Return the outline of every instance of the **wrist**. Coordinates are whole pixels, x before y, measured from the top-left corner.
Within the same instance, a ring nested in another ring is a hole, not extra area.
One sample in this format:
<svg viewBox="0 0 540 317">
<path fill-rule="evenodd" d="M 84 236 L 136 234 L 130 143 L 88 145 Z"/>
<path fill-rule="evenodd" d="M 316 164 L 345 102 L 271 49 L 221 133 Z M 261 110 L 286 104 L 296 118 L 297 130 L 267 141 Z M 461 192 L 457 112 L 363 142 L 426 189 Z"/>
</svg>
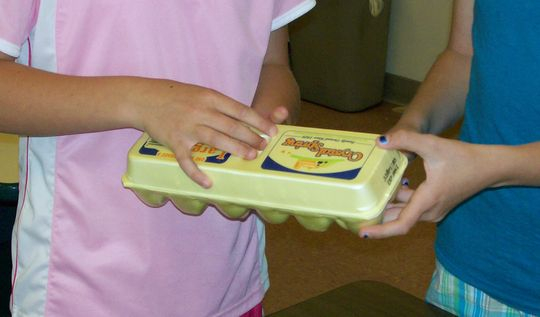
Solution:
<svg viewBox="0 0 540 317">
<path fill-rule="evenodd" d="M 492 187 L 511 186 L 540 186 L 540 173 L 538 167 L 537 155 L 535 154 L 535 150 L 539 149 L 538 143 L 535 144 L 531 144 L 512 146 L 494 146 L 495 148 L 493 155 L 496 155 L 496 164 L 493 165 L 493 169 L 498 171 L 498 176 Z"/>
<path fill-rule="evenodd" d="M 124 84 L 124 88 L 121 93 L 123 97 L 121 102 L 119 104 L 119 112 L 120 116 L 129 127 L 144 131 L 146 130 L 145 123 L 145 118 L 149 117 L 149 112 L 152 111 L 153 105 L 157 103 L 160 98 L 159 87 L 168 85 L 160 80 L 134 77 L 128 77 Z"/>
<path fill-rule="evenodd" d="M 519 162 L 515 152 L 516 147 L 497 145 L 482 145 L 486 150 L 483 155 L 481 161 L 485 162 L 484 168 L 484 172 L 488 177 L 489 187 L 494 188 L 505 186 L 516 185 L 518 182 L 518 175 L 519 165 L 515 165 Z"/>
</svg>

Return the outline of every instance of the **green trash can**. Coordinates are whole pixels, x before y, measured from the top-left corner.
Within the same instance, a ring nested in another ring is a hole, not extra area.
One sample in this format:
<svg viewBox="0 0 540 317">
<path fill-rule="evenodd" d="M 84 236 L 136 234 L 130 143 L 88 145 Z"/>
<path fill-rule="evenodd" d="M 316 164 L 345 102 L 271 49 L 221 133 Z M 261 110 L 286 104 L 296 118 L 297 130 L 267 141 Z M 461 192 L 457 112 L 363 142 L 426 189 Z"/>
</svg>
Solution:
<svg viewBox="0 0 540 317">
<path fill-rule="evenodd" d="M 15 219 L 18 195 L 18 165 L 17 161 L 18 149 L 18 137 L 13 135 L 0 134 L 0 316 L 10 316 L 9 305 L 9 301 L 11 290 L 11 272 L 12 268 L 11 253 L 11 235 Z"/>
<path fill-rule="evenodd" d="M 302 99 L 329 107 L 340 111 L 349 112 L 359 111 L 381 102 L 383 97 L 387 49 L 388 30 L 391 0 L 318 0 L 315 8 L 300 19 L 290 24 L 290 44 L 291 66 L 299 85 Z"/>
</svg>

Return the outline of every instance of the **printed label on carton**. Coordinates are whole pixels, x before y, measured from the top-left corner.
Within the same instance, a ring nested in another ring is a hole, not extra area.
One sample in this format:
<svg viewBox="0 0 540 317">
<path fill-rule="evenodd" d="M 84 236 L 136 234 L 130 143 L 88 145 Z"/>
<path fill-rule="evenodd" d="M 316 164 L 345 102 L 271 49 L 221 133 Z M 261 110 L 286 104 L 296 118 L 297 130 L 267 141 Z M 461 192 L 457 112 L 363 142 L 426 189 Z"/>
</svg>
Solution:
<svg viewBox="0 0 540 317">
<path fill-rule="evenodd" d="M 226 152 L 204 144 L 198 143 L 192 148 L 192 157 L 195 162 L 205 162 L 209 163 L 222 164 L 226 162 L 231 155 L 230 153 Z"/>
<path fill-rule="evenodd" d="M 304 174 L 350 180 L 356 178 L 364 163 L 374 147 L 374 141 L 370 139 L 354 138 L 328 134 L 314 134 L 303 132 L 289 131 L 284 133 L 265 159 L 262 165 L 262 169 Z"/>
<path fill-rule="evenodd" d="M 389 167 L 387 168 L 386 169 L 383 176 L 384 181 L 387 185 L 391 185 L 392 182 L 395 177 L 396 174 L 399 169 L 399 166 L 397 158 L 393 158 L 391 162 Z"/>
<path fill-rule="evenodd" d="M 227 161 L 231 154 L 207 145 L 200 143 L 198 143 L 192 147 L 192 159 L 197 163 L 204 162 L 208 163 L 221 164 Z M 175 159 L 175 154 L 158 142 L 152 139 L 148 139 L 139 150 L 139 153 L 143 155 L 148 155 L 163 159 Z"/>
</svg>

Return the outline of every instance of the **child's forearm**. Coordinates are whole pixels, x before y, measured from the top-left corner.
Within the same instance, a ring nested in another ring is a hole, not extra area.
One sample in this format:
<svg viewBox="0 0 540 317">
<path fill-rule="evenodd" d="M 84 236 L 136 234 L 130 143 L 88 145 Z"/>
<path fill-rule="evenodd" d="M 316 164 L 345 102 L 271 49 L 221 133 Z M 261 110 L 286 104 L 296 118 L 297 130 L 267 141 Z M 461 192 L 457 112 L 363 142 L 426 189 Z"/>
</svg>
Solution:
<svg viewBox="0 0 540 317">
<path fill-rule="evenodd" d="M 271 120 L 263 117 L 252 109 L 216 91 L 202 87 L 168 80 L 131 77 L 81 77 L 60 75 L 37 70 L 22 66 L 4 58 L 0 63 L 0 78 L 9 80 L 0 80 L 0 131 L 22 135 L 39 136 L 71 134 L 130 128 L 148 132 L 154 139 L 171 148 L 183 170 L 201 186 L 210 187 L 212 183 L 197 167 L 191 158 L 191 147 L 199 141 L 247 159 L 254 159 L 258 151 L 266 147 L 266 141 L 249 127 L 252 127 L 269 135 L 274 136 L 277 129 Z"/>
<path fill-rule="evenodd" d="M 403 126 L 410 127 L 420 132 L 437 134 L 442 132 L 457 122 L 462 116 L 468 89 L 470 65 L 470 57 L 458 53 L 453 51 L 445 51 L 438 59 L 428 74 L 425 81 L 421 85 L 417 93 L 407 108 L 398 125 Z"/>
<path fill-rule="evenodd" d="M 288 66 L 276 64 L 268 64 L 263 66 L 256 95 L 253 104 L 254 109 L 265 117 L 269 117 L 276 107 L 282 106 L 287 108 L 289 115 L 285 123 L 292 124 L 296 123 L 298 119 L 300 108 L 300 95 L 297 83 L 293 75 Z"/>
<path fill-rule="evenodd" d="M 457 122 L 463 113 L 467 93 L 470 74 L 470 68 L 473 51 L 471 32 L 473 17 L 473 11 L 474 1 L 454 1 L 452 28 L 447 49 L 440 55 L 428 74 L 426 78 L 398 124 L 398 128 L 402 127 L 412 129 L 424 133 L 440 133 Z"/>
<path fill-rule="evenodd" d="M 289 67 L 288 46 L 288 31 L 286 26 L 276 30 L 271 33 L 259 80 L 257 90 L 252 105 L 255 110 L 264 117 L 272 119 L 276 123 L 291 123 L 295 123 L 298 117 L 300 105 L 300 95 L 297 83 Z M 278 108 L 277 117 L 275 110 L 279 107 L 286 107 L 289 117 L 285 117 Z"/>
<path fill-rule="evenodd" d="M 132 92 L 140 79 L 125 77 L 85 77 L 65 76 L 42 71 L 16 64 L 10 61 L 0 61 L 0 93 L 0 131 L 26 135 L 60 135 L 87 132 L 92 132 L 130 127 L 134 127 L 133 113 L 129 110 L 134 96 Z"/>
<path fill-rule="evenodd" d="M 94 77 L 66 76 L 38 70 L 0 59 L 0 78 L 10 78 L 0 81 L 0 131 L 24 135 L 37 136 L 60 135 L 111 130 L 123 128 L 133 128 L 146 131 L 166 126 L 161 124 L 159 120 L 182 122 L 188 121 L 192 124 L 209 120 L 221 125 L 216 128 L 220 130 L 229 129 L 245 134 L 234 127 L 237 120 L 268 132 L 271 127 L 269 122 L 257 116 L 253 111 L 245 112 L 243 105 L 215 91 L 201 87 L 168 80 L 124 76 Z M 217 113 L 212 109 L 220 109 L 223 113 Z M 233 119 L 225 123 L 224 118 Z M 239 139 L 238 135 L 230 135 Z"/>
<path fill-rule="evenodd" d="M 489 159 L 492 160 L 493 172 L 496 173 L 495 177 L 496 181 L 492 187 L 507 186 L 540 186 L 540 141 L 518 146 L 491 146 L 494 152 L 489 155 Z"/>
</svg>

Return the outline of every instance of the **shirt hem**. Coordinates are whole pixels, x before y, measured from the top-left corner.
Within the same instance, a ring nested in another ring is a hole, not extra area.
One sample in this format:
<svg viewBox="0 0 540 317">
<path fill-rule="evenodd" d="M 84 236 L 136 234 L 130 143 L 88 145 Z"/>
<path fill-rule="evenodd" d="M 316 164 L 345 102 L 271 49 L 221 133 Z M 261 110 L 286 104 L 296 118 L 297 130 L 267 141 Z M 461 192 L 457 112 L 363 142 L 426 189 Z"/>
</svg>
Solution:
<svg viewBox="0 0 540 317">
<path fill-rule="evenodd" d="M 10 56 L 15 58 L 19 57 L 21 51 L 21 47 L 2 39 L 0 39 L 0 51 Z"/>
<path fill-rule="evenodd" d="M 316 5 L 316 0 L 306 0 L 280 16 L 276 18 L 272 21 L 272 26 L 271 30 L 274 31 L 282 27 L 295 20 L 309 11 Z"/>
<path fill-rule="evenodd" d="M 214 317 L 221 317 L 240 316 L 248 311 L 263 301 L 265 292 L 264 287 L 259 287 L 257 290 L 245 298 L 245 300 L 231 308 L 214 315 Z"/>
</svg>

